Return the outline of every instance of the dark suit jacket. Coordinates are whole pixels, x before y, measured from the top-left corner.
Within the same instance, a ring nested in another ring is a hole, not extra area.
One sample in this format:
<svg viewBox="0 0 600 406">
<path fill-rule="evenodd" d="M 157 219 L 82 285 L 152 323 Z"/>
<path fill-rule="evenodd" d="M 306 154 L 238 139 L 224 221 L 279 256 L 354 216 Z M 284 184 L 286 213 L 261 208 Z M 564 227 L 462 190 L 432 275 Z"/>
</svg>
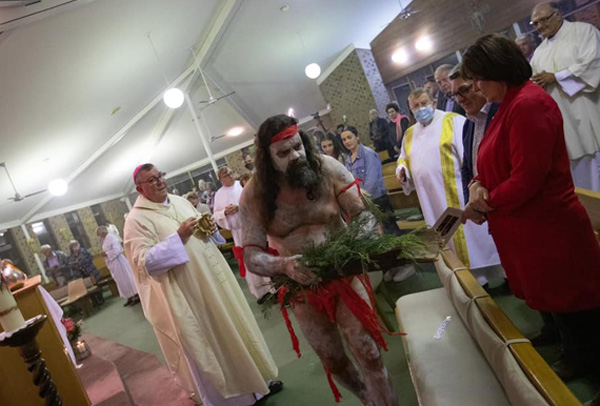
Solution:
<svg viewBox="0 0 600 406">
<path fill-rule="evenodd" d="M 446 105 L 448 101 L 448 99 L 444 93 L 440 91 L 438 94 L 437 101 L 437 109 L 444 111 L 448 111 L 446 109 Z M 452 109 L 452 112 L 465 116 L 466 114 L 464 110 L 458 103 L 459 102 L 454 101 L 454 105 Z"/>
<path fill-rule="evenodd" d="M 462 132 L 464 153 L 463 158 L 463 163 L 461 169 L 461 175 L 465 205 L 469 199 L 469 192 L 468 185 L 473 177 L 473 161 L 472 157 L 474 133 L 475 126 L 473 121 L 467 119 L 463 127 L 463 134 Z M 493 117 L 496 113 L 499 107 L 497 103 L 492 103 L 489 110 L 485 129 L 487 130 Z"/>
</svg>

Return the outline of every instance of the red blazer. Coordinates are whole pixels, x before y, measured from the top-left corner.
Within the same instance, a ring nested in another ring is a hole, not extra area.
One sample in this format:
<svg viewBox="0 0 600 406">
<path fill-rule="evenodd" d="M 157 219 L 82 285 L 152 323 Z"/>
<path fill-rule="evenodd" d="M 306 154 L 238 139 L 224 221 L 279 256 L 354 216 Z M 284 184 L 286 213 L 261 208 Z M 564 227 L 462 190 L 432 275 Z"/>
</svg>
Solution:
<svg viewBox="0 0 600 406">
<path fill-rule="evenodd" d="M 564 135 L 562 115 L 555 101 L 540 87 L 530 82 L 518 87 L 510 87 L 489 127 L 478 152 L 478 178 L 490 193 L 489 204 L 496 209 L 488 214 L 489 227 L 514 294 L 526 301 L 529 307 L 537 310 L 556 313 L 574 312 L 600 307 L 600 246 L 595 237 L 589 217 L 575 194 Z"/>
</svg>

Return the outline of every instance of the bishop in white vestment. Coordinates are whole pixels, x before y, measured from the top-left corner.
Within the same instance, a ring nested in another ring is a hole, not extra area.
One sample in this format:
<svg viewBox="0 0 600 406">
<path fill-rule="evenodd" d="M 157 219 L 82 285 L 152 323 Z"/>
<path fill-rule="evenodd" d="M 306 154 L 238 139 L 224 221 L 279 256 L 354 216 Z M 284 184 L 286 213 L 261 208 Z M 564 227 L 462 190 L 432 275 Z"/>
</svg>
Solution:
<svg viewBox="0 0 600 406">
<path fill-rule="evenodd" d="M 563 115 L 564 131 L 574 179 L 576 186 L 600 192 L 600 31 L 590 24 L 564 21 L 558 10 L 554 10 L 549 4 L 542 4 L 533 11 L 532 22 L 535 18 L 538 30 L 545 38 L 535 51 L 531 63 L 534 75 L 533 80 L 542 85 L 557 103 Z M 549 80 L 539 79 L 545 74 L 552 74 Z M 537 14 L 548 15 L 543 18 L 533 17 Z"/>
<path fill-rule="evenodd" d="M 215 194 L 214 203 L 214 216 L 215 220 L 220 227 L 231 231 L 235 246 L 242 247 L 242 220 L 238 209 L 240 199 L 243 189 L 239 182 L 233 179 L 231 171 L 226 167 L 219 169 L 219 179 L 223 185 Z M 250 272 L 246 272 L 245 277 L 251 294 L 258 299 L 262 298 L 272 289 L 270 278 L 261 276 Z M 235 207 L 235 209 L 228 209 L 228 207 Z M 230 210 L 236 210 L 231 213 Z"/>
<path fill-rule="evenodd" d="M 119 237 L 109 232 L 108 227 L 104 226 L 100 226 L 97 230 L 97 235 L 103 239 L 102 248 L 106 264 L 114 281 L 116 282 L 119 294 L 122 298 L 127 299 L 129 304 L 134 297 L 138 294 L 133 277 L 133 272 L 128 262 L 123 253 L 124 251 Z"/>
<path fill-rule="evenodd" d="M 409 128 L 405 133 L 397 170 L 398 176 L 403 168 L 406 178 L 402 184 L 404 193 L 407 195 L 416 190 L 426 224 L 432 226 L 447 207 L 464 209 L 465 205 L 462 189 L 461 171 L 463 155 L 462 131 L 465 119 L 462 115 L 435 110 L 431 122 L 426 125 L 418 123 Z M 486 225 L 478 226 L 470 221 L 458 229 L 448 244 L 462 261 L 471 271 L 481 285 L 491 280 L 504 278 L 504 274 L 495 245 Z"/>
<path fill-rule="evenodd" d="M 250 308 L 230 268 L 217 247 L 209 237 L 199 238 L 192 234 L 197 220 L 198 212 L 185 198 L 168 194 L 163 175 L 151 163 L 137 168 L 134 177 L 140 194 L 126 220 L 124 232 L 125 250 L 132 267 L 145 315 L 153 327 L 169 368 L 176 376 L 181 386 L 198 395 L 205 406 L 246 406 L 254 404 L 256 397 L 270 393 L 266 382 L 277 376 L 277 368 Z"/>
</svg>

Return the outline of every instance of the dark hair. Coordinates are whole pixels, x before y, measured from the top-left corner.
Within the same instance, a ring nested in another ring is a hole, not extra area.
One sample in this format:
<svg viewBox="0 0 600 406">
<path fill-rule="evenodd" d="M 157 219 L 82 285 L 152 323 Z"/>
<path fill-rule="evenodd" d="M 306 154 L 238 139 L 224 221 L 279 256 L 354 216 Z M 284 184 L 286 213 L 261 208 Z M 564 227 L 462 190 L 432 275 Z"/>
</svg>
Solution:
<svg viewBox="0 0 600 406">
<path fill-rule="evenodd" d="M 390 108 L 395 110 L 395 111 L 399 113 L 400 111 L 399 107 L 396 103 L 392 102 L 386 105 L 385 111 L 387 112 Z"/>
<path fill-rule="evenodd" d="M 465 51 L 461 65 L 461 76 L 466 79 L 476 79 L 500 82 L 504 82 L 513 86 L 519 86 L 528 81 L 532 74 L 532 68 L 515 43 L 504 37 L 496 34 L 492 34 L 481 37 Z"/>
<path fill-rule="evenodd" d="M 336 130 L 339 130 L 344 128 L 346 126 L 343 124 L 338 124 L 336 128 Z"/>
<path fill-rule="evenodd" d="M 137 180 L 139 176 L 140 172 L 147 172 L 151 171 L 154 167 L 154 165 L 150 163 L 145 163 L 147 164 L 143 164 L 138 171 L 135 176 L 134 182 L 137 186 Z"/>
<path fill-rule="evenodd" d="M 322 143 L 324 141 L 330 141 L 333 143 L 334 151 L 334 158 L 337 159 L 340 157 L 341 153 L 341 149 L 339 145 L 338 141 L 335 135 L 331 133 L 326 133 L 328 134 L 324 134 L 319 140 L 319 143 Z"/>
<path fill-rule="evenodd" d="M 353 126 L 345 126 L 343 130 L 344 132 L 347 131 L 352 132 L 357 138 L 358 136 L 358 130 Z"/>
<path fill-rule="evenodd" d="M 279 193 L 279 187 L 276 180 L 279 176 L 277 171 L 273 165 L 270 152 L 271 139 L 277 134 L 286 128 L 297 123 L 295 118 L 282 114 L 267 118 L 259 128 L 256 139 L 257 145 L 255 165 L 256 171 L 253 182 L 256 186 L 256 195 L 261 197 L 261 201 L 260 216 L 267 227 L 273 219 L 277 210 L 276 199 Z M 301 138 L 306 154 L 306 158 L 310 166 L 315 173 L 318 179 L 322 179 L 322 160 L 318 150 L 307 133 L 300 129 L 298 131 Z M 310 194 L 316 198 L 319 194 L 321 190 L 308 190 L 306 195 Z"/>
<path fill-rule="evenodd" d="M 462 78 L 460 71 L 461 67 L 461 65 L 460 63 L 453 67 L 454 68 L 450 71 L 449 78 L 450 80 L 454 80 L 460 78 Z"/>
</svg>

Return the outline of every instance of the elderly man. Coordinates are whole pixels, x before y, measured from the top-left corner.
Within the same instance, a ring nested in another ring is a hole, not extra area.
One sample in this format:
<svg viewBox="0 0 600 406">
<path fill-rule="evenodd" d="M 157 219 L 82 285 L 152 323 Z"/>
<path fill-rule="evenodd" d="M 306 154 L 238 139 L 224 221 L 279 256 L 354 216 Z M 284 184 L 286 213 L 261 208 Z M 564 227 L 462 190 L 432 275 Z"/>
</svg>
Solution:
<svg viewBox="0 0 600 406">
<path fill-rule="evenodd" d="M 75 279 L 69 266 L 69 256 L 60 250 L 53 250 L 50 245 L 45 244 L 41 246 L 40 250 L 44 257 L 43 264 L 45 269 L 46 275 L 52 279 L 58 286 L 65 286 L 70 280 Z"/>
<path fill-rule="evenodd" d="M 406 195 L 416 190 L 426 223 L 432 227 L 447 207 L 452 207 L 463 210 L 465 206 L 464 194 L 459 192 L 463 187 L 461 171 L 464 153 L 462 132 L 465 125 L 465 118 L 455 113 L 446 113 L 436 109 L 436 103 L 431 95 L 422 88 L 417 88 L 411 92 L 408 99 L 410 108 L 418 122 L 406 131 L 396 173 Z M 484 285 L 490 280 L 503 279 L 504 275 L 496 248 L 486 226 L 481 227 L 474 224 L 466 225 L 458 229 L 448 244 L 462 261 L 470 270 L 480 284 Z"/>
<path fill-rule="evenodd" d="M 558 104 L 563 116 L 564 130 L 575 186 L 600 192 L 600 31 L 590 24 L 576 22 L 572 23 L 564 20 L 555 3 L 541 3 L 532 10 L 531 23 L 545 39 L 535 51 L 531 63 L 534 74 L 532 80 L 546 89 Z"/>
<path fill-rule="evenodd" d="M 464 115 L 465 111 L 460 106 L 452 97 L 451 84 L 449 77 L 449 75 L 453 68 L 453 66 L 449 64 L 440 65 L 435 71 L 434 77 L 440 91 L 437 100 L 437 108 L 442 111 L 448 112 L 452 112 Z"/>
<path fill-rule="evenodd" d="M 528 33 L 520 35 L 516 38 L 515 42 L 521 51 L 525 58 L 529 61 L 532 59 L 534 52 L 537 46 L 535 41 L 532 35 Z"/>
<path fill-rule="evenodd" d="M 120 238 L 109 232 L 108 226 L 99 226 L 96 231 L 97 236 L 102 240 L 102 255 L 105 259 L 106 265 L 110 271 L 111 275 L 117 286 L 120 296 L 126 300 L 125 306 L 135 305 L 140 301 L 133 277 L 133 272 L 128 262 L 123 253 L 124 251 L 122 247 Z"/>
<path fill-rule="evenodd" d="M 240 183 L 234 179 L 232 170 L 227 167 L 221 167 L 218 171 L 218 177 L 223 186 L 215 193 L 214 216 L 217 223 L 220 227 L 231 231 L 235 245 L 238 247 L 242 247 L 242 219 L 239 213 L 239 202 L 243 189 Z M 251 273 L 246 273 L 242 261 L 241 254 L 236 254 L 236 258 L 240 261 L 240 275 L 245 278 L 251 294 L 257 298 L 258 304 L 262 304 L 266 299 L 268 294 L 271 290 L 271 282 L 269 278 L 264 277 Z M 235 250 L 235 254 L 240 250 Z"/>
<path fill-rule="evenodd" d="M 244 259 L 249 271 L 264 276 L 283 274 L 304 285 L 315 281 L 315 275 L 300 265 L 299 255 L 306 244 L 323 242 L 328 233 L 345 227 L 342 212 L 350 222 L 362 217 L 367 224 L 365 233 L 373 232 L 375 225 L 373 215 L 366 211 L 358 191 L 357 184 L 350 173 L 336 160 L 327 156 L 320 156 L 305 132 L 298 130 L 296 119 L 284 115 L 279 115 L 267 119 L 259 128 L 257 140 L 257 173 L 244 189 L 240 206 L 243 219 Z M 365 301 L 369 299 L 359 279 L 351 277 L 319 285 L 311 291 L 311 298 L 307 299 L 301 294 L 292 298 L 292 310 L 306 338 L 321 360 L 329 379 L 332 375 L 336 380 L 359 398 L 363 405 L 380 406 L 398 405 L 388 372 L 383 364 L 378 345 L 385 343 L 376 325 L 377 316 Z M 349 348 L 360 367 L 362 375 L 346 353 L 340 333 L 344 335 Z M 361 323 L 352 310 L 352 305 L 361 307 L 363 318 L 374 322 Z M 337 399 L 339 394 L 330 378 L 330 383 Z M 338 294 L 342 289 L 348 297 Z M 280 256 L 273 255 L 274 248 Z M 332 309 L 331 314 L 325 309 Z"/>
<path fill-rule="evenodd" d="M 477 175 L 477 154 L 480 144 L 489 125 L 499 106 L 494 103 L 488 103 L 482 94 L 474 90 L 472 81 L 464 79 L 460 73 L 460 65 L 456 65 L 450 73 L 451 86 L 452 92 L 456 100 L 465 111 L 467 119 L 465 122 L 462 133 L 464 153 L 461 174 L 462 185 L 465 203 L 469 201 L 469 190 L 468 186 L 473 177 Z"/>
<path fill-rule="evenodd" d="M 151 164 L 144 164 L 135 169 L 134 180 L 139 196 L 126 220 L 124 232 L 125 251 L 132 267 L 145 315 L 153 326 L 168 366 L 185 389 L 196 394 L 195 400 L 207 406 L 247 406 L 255 403 L 255 394 L 264 395 L 281 389 L 281 382 L 274 382 L 268 386 L 266 382 L 277 375 L 277 369 L 254 317 L 232 272 L 222 255 L 210 238 L 196 231 L 198 212 L 185 198 L 168 194 L 164 174 Z"/>
</svg>

